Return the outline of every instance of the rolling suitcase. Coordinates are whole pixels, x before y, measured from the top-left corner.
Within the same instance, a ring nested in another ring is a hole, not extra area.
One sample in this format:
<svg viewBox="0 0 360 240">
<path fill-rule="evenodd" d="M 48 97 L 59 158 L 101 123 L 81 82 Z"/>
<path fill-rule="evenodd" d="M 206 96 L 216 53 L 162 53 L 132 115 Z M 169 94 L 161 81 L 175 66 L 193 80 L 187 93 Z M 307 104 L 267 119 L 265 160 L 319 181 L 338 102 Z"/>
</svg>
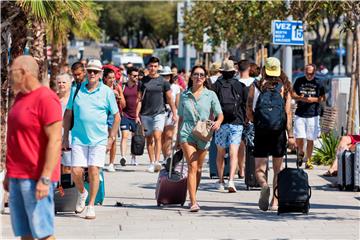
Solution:
<svg viewBox="0 0 360 240">
<path fill-rule="evenodd" d="M 187 190 L 187 170 L 185 166 L 185 162 L 183 158 L 181 166 L 176 167 L 174 171 L 167 171 L 165 167 L 160 171 L 156 187 L 155 195 L 157 202 L 157 206 L 163 205 L 174 204 L 179 204 L 183 206 L 186 200 Z M 170 165 L 168 169 L 172 169 L 173 160 L 170 160 Z M 174 158 L 174 153 L 173 155 L 172 159 Z"/>
<path fill-rule="evenodd" d="M 76 208 L 76 204 L 78 196 L 79 193 L 74 184 L 71 177 L 71 174 L 62 174 L 57 188 L 55 190 L 54 195 L 55 215 L 59 212 L 75 212 Z"/>
<path fill-rule="evenodd" d="M 141 124 L 137 124 L 136 126 L 136 130 L 134 134 L 131 139 L 131 154 L 136 155 L 134 156 L 139 156 L 143 155 L 145 146 L 145 140 L 144 129 L 142 125 Z"/>
<path fill-rule="evenodd" d="M 216 160 L 217 154 L 217 148 L 215 142 L 215 136 L 213 136 L 213 137 L 210 144 L 209 151 L 209 167 L 210 177 L 211 179 L 216 178 L 218 177 Z M 224 173 L 224 177 L 229 177 L 230 167 L 230 159 L 228 149 L 226 149 L 227 157 L 226 156 L 224 160 L 225 162 Z"/>
<path fill-rule="evenodd" d="M 346 191 L 359 191 L 360 189 L 360 144 L 357 144 L 356 147 L 355 153 L 352 152 L 348 150 L 343 151 L 343 152 L 338 155 L 338 180 L 337 180 L 339 190 Z"/>
<path fill-rule="evenodd" d="M 102 205 L 105 197 L 105 190 L 104 175 L 102 170 L 99 170 L 99 185 L 98 192 L 96 196 L 95 203 L 93 204 L 98 205 Z M 84 179 L 85 177 L 84 185 L 87 191 L 89 192 L 89 188 L 88 173 L 88 169 L 85 169 L 85 174 Z M 86 204 L 88 204 L 89 200 L 90 194 L 89 194 L 86 200 Z"/>
<path fill-rule="evenodd" d="M 288 168 L 287 163 L 287 154 L 285 160 L 285 168 L 279 172 L 277 182 L 277 186 L 274 190 L 275 197 L 278 199 L 278 210 L 277 214 L 291 212 L 299 212 L 303 213 L 308 214 L 310 206 L 311 188 L 308 182 L 308 174 L 302 169 L 297 166 L 297 168 Z"/>
</svg>

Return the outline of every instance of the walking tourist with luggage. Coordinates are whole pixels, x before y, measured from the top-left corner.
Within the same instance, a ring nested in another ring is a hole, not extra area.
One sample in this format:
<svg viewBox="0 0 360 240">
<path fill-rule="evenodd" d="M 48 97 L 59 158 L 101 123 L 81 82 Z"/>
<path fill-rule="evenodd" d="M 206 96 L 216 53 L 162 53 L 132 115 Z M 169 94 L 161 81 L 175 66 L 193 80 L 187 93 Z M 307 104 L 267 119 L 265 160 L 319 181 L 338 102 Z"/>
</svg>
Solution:
<svg viewBox="0 0 360 240">
<path fill-rule="evenodd" d="M 248 96 L 247 105 L 247 116 L 249 120 L 254 123 L 255 131 L 254 145 L 255 168 L 256 178 L 261 188 L 260 198 L 258 203 L 260 210 L 267 211 L 269 207 L 270 190 L 266 175 L 268 158 L 271 154 L 273 158 L 273 169 L 274 173 L 273 186 L 275 190 L 277 182 L 277 175 L 280 171 L 282 167 L 283 157 L 286 153 L 287 144 L 293 147 L 295 143 L 292 128 L 291 105 L 291 85 L 287 77 L 282 73 L 279 59 L 272 57 L 266 59 L 261 80 L 251 85 Z M 277 199 L 273 196 L 271 203 L 271 208 L 275 210 L 277 207 Z"/>
<path fill-rule="evenodd" d="M 161 169 L 161 164 L 159 163 L 162 145 L 161 140 L 161 136 L 165 125 L 166 109 L 165 104 L 168 103 L 173 114 L 172 118 L 173 122 L 177 122 L 177 115 L 176 108 L 171 95 L 171 88 L 169 82 L 165 81 L 163 77 L 158 74 L 159 64 L 159 59 L 155 57 L 151 57 L 149 60 L 148 65 L 149 74 L 142 79 L 138 94 L 138 99 L 136 113 L 136 122 L 141 122 L 145 129 L 146 140 L 148 153 L 149 154 L 150 164 L 147 171 L 152 173 Z"/>
<path fill-rule="evenodd" d="M 297 106 L 295 113 L 294 126 L 294 135 L 296 139 L 298 157 L 297 162 L 300 167 L 305 160 L 305 169 L 313 169 L 311 159 L 313 150 L 314 142 L 320 135 L 320 103 L 325 100 L 325 92 L 324 88 L 315 76 L 316 70 L 316 66 L 312 64 L 305 66 L 305 76 L 297 79 L 293 85 L 292 98 L 296 100 Z M 306 155 L 304 152 L 304 142 L 306 139 Z"/>
<path fill-rule="evenodd" d="M 104 167 L 106 154 L 111 148 L 115 139 L 120 121 L 119 111 L 113 90 L 108 87 L 100 80 L 102 72 L 102 63 L 98 60 L 94 59 L 89 61 L 86 69 L 88 80 L 82 83 L 77 95 L 74 97 L 75 91 L 73 87 L 70 97 L 64 119 L 64 129 L 63 148 L 69 148 L 68 133 L 72 127 L 72 176 L 79 193 L 78 200 L 76 206 L 76 212 L 80 213 L 84 211 L 88 193 L 84 186 L 84 168 L 88 168 L 90 187 L 90 196 L 85 218 L 88 219 L 96 219 L 94 204 L 99 186 L 99 169 Z M 109 112 L 114 116 L 114 122 L 109 136 L 108 132 L 107 119 Z M 73 128 L 71 123 L 72 116 L 74 116 Z"/>
<path fill-rule="evenodd" d="M 126 158 L 127 150 L 127 142 L 130 132 L 134 133 L 136 130 L 136 109 L 137 103 L 138 85 L 139 71 L 137 67 L 133 67 L 128 69 L 128 81 L 123 86 L 123 92 L 126 105 L 122 110 L 122 114 L 120 126 L 121 134 L 121 138 L 120 153 L 121 151 L 120 161 L 125 163 L 127 162 Z M 131 165 L 137 165 L 137 163 L 135 155 L 131 155 Z"/>
<path fill-rule="evenodd" d="M 207 149 L 209 146 L 209 140 L 205 141 L 194 135 L 193 130 L 197 124 L 206 123 L 207 120 L 210 120 L 210 115 L 212 112 L 216 119 L 216 121 L 212 123 L 211 130 L 206 134 L 212 136 L 212 131 L 218 131 L 223 120 L 223 115 L 219 101 L 215 93 L 207 89 L 205 85 L 207 83 L 206 79 L 207 75 L 206 69 L 202 66 L 196 66 L 191 69 L 190 81 L 187 90 L 181 94 L 179 105 L 179 116 L 178 141 L 183 151 L 188 164 L 188 189 L 190 197 L 190 211 L 195 212 L 200 210 L 199 204 L 197 203 L 196 194 L 200 182 L 201 176 L 202 166 L 207 153 Z"/>
<path fill-rule="evenodd" d="M 12 226 L 15 236 L 19 236 L 23 239 L 54 239 L 54 187 L 60 176 L 60 161 L 62 118 L 61 105 L 59 99 L 53 91 L 46 87 L 42 86 L 38 79 L 39 77 L 39 67 L 34 58 L 30 56 L 20 56 L 14 60 L 10 68 L 9 74 L 11 81 L 13 90 L 18 93 L 8 116 L 6 167 L 7 171 L 3 184 L 4 189 L 10 192 L 9 206 Z"/>
<path fill-rule="evenodd" d="M 215 134 L 215 142 L 217 146 L 217 169 L 219 180 L 216 187 L 221 191 L 225 190 L 223 173 L 225 164 L 224 159 L 226 152 L 226 148 L 229 148 L 230 160 L 230 166 L 229 179 L 227 187 L 229 192 L 236 192 L 237 190 L 234 182 L 234 178 L 238 162 L 238 152 L 246 115 L 246 98 L 247 100 L 246 86 L 234 78 L 235 70 L 233 61 L 229 60 L 225 60 L 221 69 L 222 77 L 214 83 L 213 90 L 216 94 L 220 103 L 224 117 L 224 119 L 219 130 Z"/>
<path fill-rule="evenodd" d="M 106 68 L 104 69 L 103 78 L 104 84 L 113 90 L 117 103 L 119 111 L 125 107 L 125 101 L 122 89 L 121 90 L 121 85 L 116 84 L 116 80 L 115 73 L 112 69 Z M 114 140 L 110 150 L 110 155 L 109 164 L 107 168 L 107 171 L 111 172 L 115 172 L 114 164 L 116 155 L 116 143 L 117 135 L 115 135 L 115 140 Z M 110 113 L 108 116 L 107 121 L 109 136 L 110 136 L 112 129 L 114 121 L 114 117 L 115 116 Z M 121 165 L 125 167 L 125 162 L 121 161 L 120 160 Z"/>
<path fill-rule="evenodd" d="M 166 104 L 166 110 L 165 125 L 164 130 L 162 134 L 162 151 L 164 158 L 163 164 L 164 163 L 165 163 L 169 157 L 171 157 L 174 133 L 177 126 L 177 122 L 173 122 L 172 115 L 172 113 L 168 104 Z M 172 101 L 175 103 L 175 107 L 178 108 L 179 101 L 180 95 L 181 90 L 179 85 L 174 82 L 174 77 L 172 72 L 171 71 L 170 67 L 166 66 L 165 66 L 163 70 L 160 74 L 164 79 L 170 83 L 171 92 L 172 96 Z"/>
</svg>

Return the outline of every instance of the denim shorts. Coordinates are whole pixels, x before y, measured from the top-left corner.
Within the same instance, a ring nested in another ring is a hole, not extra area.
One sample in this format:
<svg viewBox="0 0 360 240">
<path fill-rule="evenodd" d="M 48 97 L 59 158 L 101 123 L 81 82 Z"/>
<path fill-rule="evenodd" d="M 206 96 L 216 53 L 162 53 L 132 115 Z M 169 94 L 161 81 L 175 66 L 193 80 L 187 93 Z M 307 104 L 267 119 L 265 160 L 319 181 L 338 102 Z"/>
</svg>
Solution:
<svg viewBox="0 0 360 240">
<path fill-rule="evenodd" d="M 148 136 L 152 135 L 154 130 L 159 131 L 163 131 L 165 124 L 166 113 L 162 113 L 154 116 L 146 116 L 142 115 L 141 117 L 141 121 L 144 127 L 145 131 L 145 135 Z"/>
<path fill-rule="evenodd" d="M 9 193 L 10 191 L 9 203 L 12 226 L 15 236 L 31 236 L 34 238 L 43 238 L 54 234 L 54 191 L 55 183 L 50 184 L 49 195 L 41 200 L 36 200 L 35 195 L 37 181 L 30 179 L 25 179 L 9 178 Z"/>
<path fill-rule="evenodd" d="M 136 124 L 135 120 L 125 117 L 127 116 L 122 116 L 120 126 L 121 131 L 125 131 L 126 130 L 128 131 L 135 132 L 137 127 L 136 128 Z"/>
<path fill-rule="evenodd" d="M 243 125 L 223 124 L 217 132 L 215 132 L 215 143 L 221 147 L 224 148 L 230 147 L 231 144 L 240 145 L 242 137 L 243 127 Z"/>
</svg>

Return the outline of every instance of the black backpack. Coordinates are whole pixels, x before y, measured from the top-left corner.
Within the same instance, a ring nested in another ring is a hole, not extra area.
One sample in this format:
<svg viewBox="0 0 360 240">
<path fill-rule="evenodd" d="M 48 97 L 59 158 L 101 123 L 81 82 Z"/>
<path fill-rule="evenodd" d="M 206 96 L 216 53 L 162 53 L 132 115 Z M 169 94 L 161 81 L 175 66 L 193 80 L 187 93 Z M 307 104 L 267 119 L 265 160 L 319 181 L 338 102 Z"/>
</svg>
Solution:
<svg viewBox="0 0 360 240">
<path fill-rule="evenodd" d="M 143 132 L 143 128 L 141 124 L 137 124 L 135 133 L 132 138 L 131 141 L 131 153 L 138 156 L 143 155 L 145 146 L 145 138 Z"/>
<path fill-rule="evenodd" d="M 232 119 L 236 119 L 236 117 L 240 112 L 240 106 L 239 101 L 240 95 L 236 90 L 234 87 L 236 80 L 232 79 L 228 80 L 220 80 L 218 81 L 220 85 L 219 88 L 219 100 L 224 116 L 224 118 L 232 120 Z"/>
<path fill-rule="evenodd" d="M 285 129 L 286 123 L 285 102 L 280 93 L 281 93 L 282 84 L 278 83 L 274 88 L 261 91 L 259 87 L 255 83 L 255 86 L 260 90 L 260 94 L 256 103 L 255 111 L 254 116 L 254 124 L 256 129 L 267 130 L 274 130 L 276 131 Z"/>
</svg>

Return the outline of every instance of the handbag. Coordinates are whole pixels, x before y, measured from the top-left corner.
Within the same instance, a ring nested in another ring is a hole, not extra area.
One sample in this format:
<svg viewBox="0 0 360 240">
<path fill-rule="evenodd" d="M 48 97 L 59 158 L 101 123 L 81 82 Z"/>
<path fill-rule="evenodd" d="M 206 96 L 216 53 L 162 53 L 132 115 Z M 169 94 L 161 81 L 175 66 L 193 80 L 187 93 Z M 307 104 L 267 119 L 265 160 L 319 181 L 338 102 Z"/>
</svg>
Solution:
<svg viewBox="0 0 360 240">
<path fill-rule="evenodd" d="M 209 142 L 211 139 L 213 135 L 213 131 L 211 129 L 214 123 L 213 121 L 209 120 L 200 120 L 200 115 L 196 109 L 193 101 L 192 100 L 192 104 L 195 115 L 198 119 L 193 129 L 192 130 L 192 134 L 197 138 L 200 140 L 207 142 Z"/>
</svg>

